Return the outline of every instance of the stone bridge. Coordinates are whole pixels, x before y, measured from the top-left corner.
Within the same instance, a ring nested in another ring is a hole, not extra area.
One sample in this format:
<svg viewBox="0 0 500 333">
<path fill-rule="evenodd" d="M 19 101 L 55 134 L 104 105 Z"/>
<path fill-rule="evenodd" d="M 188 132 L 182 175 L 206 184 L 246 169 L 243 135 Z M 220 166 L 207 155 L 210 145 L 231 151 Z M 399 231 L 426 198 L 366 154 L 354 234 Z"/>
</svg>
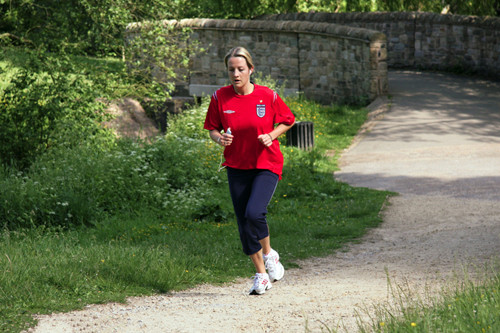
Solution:
<svg viewBox="0 0 500 333">
<path fill-rule="evenodd" d="M 285 85 L 285 93 L 300 91 L 307 97 L 324 104 L 337 103 L 367 104 L 378 96 L 387 94 L 387 68 L 409 68 L 437 70 L 457 70 L 500 79 L 500 18 L 480 17 L 412 12 L 396 13 L 304 13 L 269 15 L 253 20 L 230 20 L 192 19 L 164 21 L 157 23 L 192 28 L 192 38 L 197 40 L 207 52 L 192 58 L 187 81 L 179 83 L 179 90 L 190 96 L 210 95 L 217 88 L 228 83 L 223 61 L 224 54 L 231 48 L 238 45 L 248 48 L 254 57 L 257 70 Z M 141 24 L 131 24 L 128 29 L 129 33 L 141 28 Z"/>
</svg>

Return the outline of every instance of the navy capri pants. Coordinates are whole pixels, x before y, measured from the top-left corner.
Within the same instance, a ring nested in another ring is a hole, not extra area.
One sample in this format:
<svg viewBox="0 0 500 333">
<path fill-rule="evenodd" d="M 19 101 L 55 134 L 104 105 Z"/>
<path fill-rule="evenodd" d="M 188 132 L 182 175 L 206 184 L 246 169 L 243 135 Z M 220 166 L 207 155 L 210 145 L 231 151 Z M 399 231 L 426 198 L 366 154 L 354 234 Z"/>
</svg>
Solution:
<svg viewBox="0 0 500 333">
<path fill-rule="evenodd" d="M 279 176 L 271 171 L 259 169 L 244 170 L 231 168 L 227 167 L 227 171 L 229 188 L 237 220 L 240 237 L 244 253 L 248 255 L 254 254 L 262 248 L 259 240 L 269 236 L 269 231 L 267 223 L 267 208 L 278 184 Z"/>
</svg>

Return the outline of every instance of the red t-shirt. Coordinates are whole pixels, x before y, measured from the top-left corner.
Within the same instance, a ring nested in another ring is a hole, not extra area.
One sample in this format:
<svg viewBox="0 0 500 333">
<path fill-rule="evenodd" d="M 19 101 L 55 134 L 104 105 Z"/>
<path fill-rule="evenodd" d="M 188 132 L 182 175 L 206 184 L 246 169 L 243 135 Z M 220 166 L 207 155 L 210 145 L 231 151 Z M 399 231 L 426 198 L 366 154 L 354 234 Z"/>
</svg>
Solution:
<svg viewBox="0 0 500 333">
<path fill-rule="evenodd" d="M 293 125 L 295 118 L 290 109 L 274 91 L 264 86 L 254 85 L 254 91 L 247 95 L 237 95 L 231 85 L 219 89 L 212 96 L 205 121 L 204 128 L 210 130 L 226 131 L 229 127 L 234 137 L 231 145 L 226 147 L 224 151 L 225 161 L 223 165 L 237 169 L 264 169 L 272 171 L 281 177 L 283 165 L 283 156 L 280 149 L 278 140 L 274 140 L 270 147 L 265 147 L 258 139 L 259 135 L 271 132 L 276 124 Z"/>
</svg>

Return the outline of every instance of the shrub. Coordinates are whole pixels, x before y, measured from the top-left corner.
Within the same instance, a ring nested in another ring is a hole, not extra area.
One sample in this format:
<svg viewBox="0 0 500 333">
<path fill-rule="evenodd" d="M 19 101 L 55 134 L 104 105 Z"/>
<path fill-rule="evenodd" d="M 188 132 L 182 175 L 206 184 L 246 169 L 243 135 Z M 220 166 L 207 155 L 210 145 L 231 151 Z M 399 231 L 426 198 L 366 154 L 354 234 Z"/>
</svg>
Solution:
<svg viewBox="0 0 500 333">
<path fill-rule="evenodd" d="M 24 68 L 19 68 L 11 78 L 10 83 L 0 94 L 0 162 L 9 165 L 17 165 L 20 169 L 25 169 L 51 146 L 80 144 L 82 140 L 98 136 L 103 133 L 98 124 L 105 117 L 104 104 L 97 99 L 97 92 L 90 81 L 81 75 L 69 74 L 77 72 L 67 58 L 52 55 L 44 52 L 31 52 Z"/>
</svg>

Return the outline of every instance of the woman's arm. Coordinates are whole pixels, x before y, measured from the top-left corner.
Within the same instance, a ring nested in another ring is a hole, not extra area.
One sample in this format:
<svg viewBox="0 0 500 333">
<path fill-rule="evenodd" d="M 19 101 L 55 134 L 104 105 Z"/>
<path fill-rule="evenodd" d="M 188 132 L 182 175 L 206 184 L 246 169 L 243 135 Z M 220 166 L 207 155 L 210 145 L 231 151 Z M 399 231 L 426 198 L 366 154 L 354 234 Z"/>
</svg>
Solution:
<svg viewBox="0 0 500 333">
<path fill-rule="evenodd" d="M 293 125 L 288 125 L 280 123 L 279 125 L 274 128 L 274 130 L 266 134 L 263 134 L 258 137 L 259 141 L 267 147 L 271 146 L 273 141 L 279 137 L 281 135 L 288 131 Z"/>
</svg>

